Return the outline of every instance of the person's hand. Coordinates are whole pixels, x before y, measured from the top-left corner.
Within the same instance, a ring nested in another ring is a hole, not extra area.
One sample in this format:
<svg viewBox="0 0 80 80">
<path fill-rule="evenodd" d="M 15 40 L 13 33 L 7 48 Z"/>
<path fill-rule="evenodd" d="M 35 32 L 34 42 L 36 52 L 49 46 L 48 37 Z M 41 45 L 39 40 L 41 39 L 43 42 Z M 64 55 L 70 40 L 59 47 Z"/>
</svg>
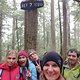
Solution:
<svg viewBox="0 0 80 80">
<path fill-rule="evenodd" d="M 39 63 L 36 61 L 37 67 L 36 65 L 36 69 L 40 74 L 41 71 L 40 60 Z"/>
<path fill-rule="evenodd" d="M 29 69 L 26 69 L 26 73 L 27 71 L 26 76 L 28 78 L 32 77 L 31 76 L 31 74 Z"/>
</svg>

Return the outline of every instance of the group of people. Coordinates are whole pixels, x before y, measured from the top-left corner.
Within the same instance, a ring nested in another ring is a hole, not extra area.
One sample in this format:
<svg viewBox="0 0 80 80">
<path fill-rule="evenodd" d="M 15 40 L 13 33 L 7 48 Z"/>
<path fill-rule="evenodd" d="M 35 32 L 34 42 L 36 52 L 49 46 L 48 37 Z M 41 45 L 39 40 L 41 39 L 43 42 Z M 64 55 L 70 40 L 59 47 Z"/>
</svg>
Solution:
<svg viewBox="0 0 80 80">
<path fill-rule="evenodd" d="M 32 49 L 27 52 L 26 50 L 21 50 L 18 52 L 14 51 L 16 50 L 11 50 L 7 52 L 6 57 L 6 58 L 5 62 L 1 62 L 0 65 L 0 80 L 80 80 L 80 64 L 78 60 L 79 56 L 78 51 L 75 49 L 70 49 L 67 53 L 67 57 L 65 61 L 64 62 L 62 58 L 57 52 L 53 51 L 45 52 L 43 56 L 42 57 L 42 58 L 38 56 L 37 52 L 34 50 Z"/>
</svg>

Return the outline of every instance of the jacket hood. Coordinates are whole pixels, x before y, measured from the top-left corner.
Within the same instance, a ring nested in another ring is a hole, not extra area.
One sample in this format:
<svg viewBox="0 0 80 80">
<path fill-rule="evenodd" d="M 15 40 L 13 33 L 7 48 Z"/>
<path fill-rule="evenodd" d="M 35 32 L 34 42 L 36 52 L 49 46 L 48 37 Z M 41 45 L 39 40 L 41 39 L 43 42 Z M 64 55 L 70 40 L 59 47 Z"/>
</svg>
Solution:
<svg viewBox="0 0 80 80">
<path fill-rule="evenodd" d="M 78 63 L 75 65 L 76 66 L 72 68 L 72 70 L 76 70 L 76 69 L 80 68 L 80 63 Z M 62 66 L 65 68 L 70 69 L 70 68 L 69 64 L 67 64 Z"/>
</svg>

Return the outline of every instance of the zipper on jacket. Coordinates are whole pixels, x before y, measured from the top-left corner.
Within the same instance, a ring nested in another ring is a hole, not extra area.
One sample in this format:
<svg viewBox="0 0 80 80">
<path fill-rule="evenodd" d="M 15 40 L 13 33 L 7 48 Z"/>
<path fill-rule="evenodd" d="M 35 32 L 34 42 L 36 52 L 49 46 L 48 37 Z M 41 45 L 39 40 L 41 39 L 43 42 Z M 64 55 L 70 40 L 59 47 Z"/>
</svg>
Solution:
<svg viewBox="0 0 80 80">
<path fill-rule="evenodd" d="M 11 67 L 9 67 L 10 69 L 9 73 L 10 77 L 10 80 L 11 80 Z"/>
</svg>

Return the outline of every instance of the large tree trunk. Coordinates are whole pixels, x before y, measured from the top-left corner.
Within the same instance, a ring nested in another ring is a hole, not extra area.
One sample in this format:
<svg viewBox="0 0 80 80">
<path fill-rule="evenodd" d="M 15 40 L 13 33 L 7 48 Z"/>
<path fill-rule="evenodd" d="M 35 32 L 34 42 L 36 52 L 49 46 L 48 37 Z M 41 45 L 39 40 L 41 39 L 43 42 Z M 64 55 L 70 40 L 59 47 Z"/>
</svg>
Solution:
<svg viewBox="0 0 80 80">
<path fill-rule="evenodd" d="M 17 44 L 17 48 L 19 52 L 19 39 L 18 28 L 18 20 L 16 18 L 16 32 Z"/>
<path fill-rule="evenodd" d="M 0 62 L 1 60 L 1 54 L 2 48 L 1 50 L 2 46 L 1 48 L 2 40 L 2 19 L 3 21 L 2 16 L 2 11 L 0 11 Z"/>
<path fill-rule="evenodd" d="M 52 50 L 56 50 L 55 39 L 55 31 L 54 18 L 54 0 L 51 0 L 51 39 L 52 43 L 51 44 L 51 48 Z"/>
<path fill-rule="evenodd" d="M 70 9 L 68 4 L 68 48 L 72 47 L 71 46 L 70 35 Z"/>
<path fill-rule="evenodd" d="M 12 33 L 12 49 L 16 48 L 15 47 L 15 22 L 16 20 L 14 16 L 13 18 L 13 22 Z"/>
<path fill-rule="evenodd" d="M 46 43 L 45 39 L 46 40 L 45 36 L 46 38 L 45 33 L 45 15 L 43 11 L 43 32 L 44 36 L 43 34 L 44 39 L 44 41 L 43 45 L 44 43 L 43 48 L 44 50 L 46 47 Z"/>
<path fill-rule="evenodd" d="M 75 48 L 77 48 L 76 44 L 77 44 L 76 40 L 77 42 L 77 22 L 74 22 L 74 30 L 73 28 L 74 32 L 74 36 L 73 41 L 74 39 L 74 44 Z"/>
<path fill-rule="evenodd" d="M 12 31 L 12 49 L 15 49 L 15 35 L 16 23 L 16 17 L 13 13 L 13 22 Z M 15 12 L 16 4 L 15 0 L 13 0 L 13 5 L 14 9 L 13 12 L 14 14 Z"/>
<path fill-rule="evenodd" d="M 59 12 L 59 20 L 60 32 L 60 53 L 62 56 L 62 31 L 61 20 L 61 14 L 60 7 L 59 0 L 58 0 L 58 4 Z"/>
<path fill-rule="evenodd" d="M 31 11 L 26 10 L 25 13 L 25 21 L 24 34 L 24 48 L 27 50 L 31 49 L 35 49 L 36 51 L 37 39 L 37 22 L 38 24 L 37 15 L 37 9 L 35 10 L 29 10 Z"/>
<path fill-rule="evenodd" d="M 67 0 L 63 0 L 63 45 L 62 49 L 63 59 L 66 59 L 67 47 Z"/>
</svg>

